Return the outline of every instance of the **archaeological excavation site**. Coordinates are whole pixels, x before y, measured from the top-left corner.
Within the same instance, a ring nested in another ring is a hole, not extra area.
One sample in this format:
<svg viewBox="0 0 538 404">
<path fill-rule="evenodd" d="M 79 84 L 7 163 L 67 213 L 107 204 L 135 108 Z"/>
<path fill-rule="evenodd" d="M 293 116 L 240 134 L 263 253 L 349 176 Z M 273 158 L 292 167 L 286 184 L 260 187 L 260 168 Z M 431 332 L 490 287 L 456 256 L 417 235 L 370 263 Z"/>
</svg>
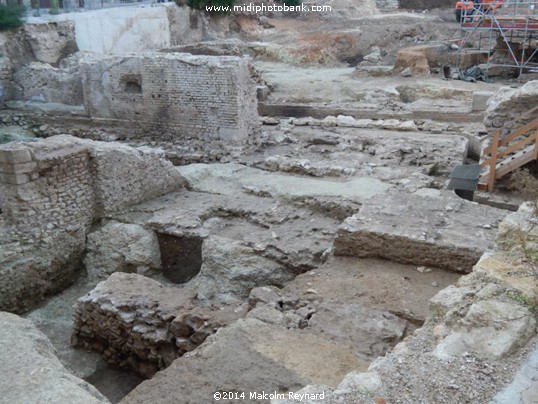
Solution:
<svg viewBox="0 0 538 404">
<path fill-rule="evenodd" d="M 0 402 L 4 404 L 203 404 L 207 403 L 474 404 L 538 404 L 538 36 L 538 0 L 459 1 L 449 0 L 317 0 L 287 12 L 278 0 L 242 4 L 224 0 L 195 0 L 171 2 L 116 0 L 39 0 L 0 2 Z M 14 27 L 5 22 L 8 10 L 20 10 Z M 221 4 L 238 6 L 226 13 L 206 9 Z"/>
</svg>

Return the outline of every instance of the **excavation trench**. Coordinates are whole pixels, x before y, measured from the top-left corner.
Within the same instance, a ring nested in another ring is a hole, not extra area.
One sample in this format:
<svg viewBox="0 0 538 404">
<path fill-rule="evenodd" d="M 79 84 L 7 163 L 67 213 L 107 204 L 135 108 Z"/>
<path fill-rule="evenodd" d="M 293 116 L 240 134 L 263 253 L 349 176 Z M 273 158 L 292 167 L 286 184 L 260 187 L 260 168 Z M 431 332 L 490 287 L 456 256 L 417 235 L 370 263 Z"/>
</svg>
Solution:
<svg viewBox="0 0 538 404">
<path fill-rule="evenodd" d="M 337 384 L 346 373 L 353 370 L 364 370 L 375 357 L 383 355 L 424 321 L 427 314 L 427 302 L 438 290 L 455 282 L 460 274 L 438 269 L 405 265 L 383 260 L 348 257 L 332 257 L 313 270 L 298 276 L 281 288 L 259 286 L 252 289 L 247 305 L 239 303 L 201 304 L 196 299 L 196 275 L 203 261 L 227 261 L 229 257 L 202 257 L 203 239 L 158 234 L 164 276 L 170 283 L 163 286 L 153 280 L 133 274 L 116 273 L 87 295 L 79 300 L 76 307 L 73 341 L 76 345 L 101 353 L 108 364 L 125 371 L 98 369 L 86 379 L 93 384 L 112 401 L 116 402 L 140 381 L 169 366 L 178 357 L 185 367 L 195 359 L 182 359 L 182 354 L 193 350 L 219 329 L 227 326 L 228 331 L 215 335 L 212 345 L 229 344 L 228 366 L 234 366 L 234 361 L 252 360 L 260 355 L 282 367 L 279 358 L 288 356 L 291 362 L 285 365 L 294 383 L 301 379 L 317 381 L 316 376 L 307 369 L 323 357 L 332 376 L 325 375 L 326 383 Z M 207 383 L 212 384 L 219 377 L 212 368 L 213 357 L 195 364 L 203 369 Z M 236 333 L 250 335 L 248 343 L 237 352 L 232 340 L 239 337 Z M 251 251 L 244 251 L 245 256 L 236 259 L 250 261 L 258 257 Z M 300 360 L 307 363 L 297 367 L 291 363 L 301 352 Z M 304 352 L 303 339 L 311 345 L 312 354 Z M 325 354 L 316 357 L 313 352 L 319 349 Z"/>
</svg>

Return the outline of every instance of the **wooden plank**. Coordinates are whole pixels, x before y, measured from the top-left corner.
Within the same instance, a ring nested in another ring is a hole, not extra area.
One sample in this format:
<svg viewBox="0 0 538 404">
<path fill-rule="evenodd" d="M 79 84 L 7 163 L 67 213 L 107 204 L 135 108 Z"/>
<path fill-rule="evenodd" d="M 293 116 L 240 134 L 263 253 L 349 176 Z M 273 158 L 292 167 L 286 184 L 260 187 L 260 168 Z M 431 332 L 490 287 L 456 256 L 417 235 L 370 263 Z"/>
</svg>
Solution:
<svg viewBox="0 0 538 404">
<path fill-rule="evenodd" d="M 535 142 L 537 139 L 538 132 L 535 132 L 532 136 L 525 138 L 520 141 L 513 144 L 503 150 L 497 154 L 498 159 L 512 153 L 518 149 L 522 149 L 528 144 Z"/>
<path fill-rule="evenodd" d="M 485 155 L 491 154 L 491 153 L 493 150 L 493 144 L 492 142 L 489 146 L 482 151 L 482 154 Z M 493 132 L 491 136 L 493 137 L 497 135 L 500 135 L 501 131 L 501 129 L 498 130 L 494 132 Z"/>
<path fill-rule="evenodd" d="M 498 144 L 499 144 L 500 131 L 497 131 L 493 137 L 492 146 L 491 159 L 489 169 L 489 173 L 487 185 L 487 192 L 493 192 L 494 183 L 496 175 L 497 153 Z"/>
<path fill-rule="evenodd" d="M 538 119 L 536 119 L 519 128 L 515 131 L 511 133 L 507 136 L 500 140 L 499 145 L 499 146 L 503 146 L 506 145 L 516 138 L 520 136 L 524 135 L 530 130 L 538 128 Z"/>
<path fill-rule="evenodd" d="M 496 170 L 495 176 L 497 179 L 500 178 L 514 170 L 535 159 L 536 159 L 536 153 L 533 147 L 526 151 L 525 153 Z"/>
</svg>

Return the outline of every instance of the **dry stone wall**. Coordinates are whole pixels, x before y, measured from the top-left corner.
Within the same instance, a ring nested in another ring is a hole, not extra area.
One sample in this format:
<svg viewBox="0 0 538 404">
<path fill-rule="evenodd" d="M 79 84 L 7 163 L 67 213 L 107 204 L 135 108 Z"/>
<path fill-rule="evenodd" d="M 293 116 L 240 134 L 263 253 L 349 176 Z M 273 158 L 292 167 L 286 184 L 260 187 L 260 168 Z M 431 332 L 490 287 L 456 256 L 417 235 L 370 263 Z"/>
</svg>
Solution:
<svg viewBox="0 0 538 404">
<path fill-rule="evenodd" d="M 198 56 L 173 53 L 149 53 L 137 55 L 96 57 L 88 55 L 81 60 L 82 83 L 86 110 L 92 118 L 103 118 L 124 121 L 126 126 L 134 128 L 131 138 L 143 138 L 154 137 L 159 140 L 171 141 L 178 140 L 183 141 L 194 138 L 206 141 L 219 140 L 230 142 L 243 143 L 257 126 L 257 105 L 255 85 L 250 74 L 250 62 L 248 58 L 230 57 Z"/>
</svg>

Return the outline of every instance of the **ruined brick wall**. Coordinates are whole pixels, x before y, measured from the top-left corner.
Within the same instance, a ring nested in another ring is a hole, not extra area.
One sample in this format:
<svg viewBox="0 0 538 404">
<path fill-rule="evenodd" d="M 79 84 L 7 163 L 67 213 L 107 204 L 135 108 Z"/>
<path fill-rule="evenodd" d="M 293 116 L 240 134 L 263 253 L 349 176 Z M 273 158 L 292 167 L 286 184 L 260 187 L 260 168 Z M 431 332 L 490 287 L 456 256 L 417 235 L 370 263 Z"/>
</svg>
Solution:
<svg viewBox="0 0 538 404">
<path fill-rule="evenodd" d="M 6 225 L 15 227 L 20 231 L 38 233 L 71 226 L 84 228 L 95 218 L 135 203 L 154 198 L 181 188 L 185 182 L 175 168 L 158 154 L 141 151 L 122 144 L 96 142 L 62 135 L 31 143 L 11 143 L 0 146 L 0 188 L 4 189 L 5 197 L 2 208 Z"/>
<path fill-rule="evenodd" d="M 6 224 L 12 224 L 22 230 L 52 229 L 72 225 L 86 225 L 93 217 L 93 184 L 87 148 L 77 143 L 65 143 L 51 138 L 51 142 L 23 143 L 12 143 L 4 145 L 0 148 L 0 177 L 5 193 L 3 212 Z"/>
<path fill-rule="evenodd" d="M 151 138 L 169 141 L 182 141 L 194 138 L 206 141 L 219 140 L 242 144 L 257 126 L 257 105 L 255 85 L 250 74 L 250 62 L 248 58 L 232 57 L 198 56 L 174 53 L 150 53 L 130 56 L 111 56 L 97 57 L 89 55 L 81 60 L 82 83 L 86 110 L 92 118 L 105 118 L 125 121 L 125 125 L 133 128 L 132 138 Z"/>
</svg>

